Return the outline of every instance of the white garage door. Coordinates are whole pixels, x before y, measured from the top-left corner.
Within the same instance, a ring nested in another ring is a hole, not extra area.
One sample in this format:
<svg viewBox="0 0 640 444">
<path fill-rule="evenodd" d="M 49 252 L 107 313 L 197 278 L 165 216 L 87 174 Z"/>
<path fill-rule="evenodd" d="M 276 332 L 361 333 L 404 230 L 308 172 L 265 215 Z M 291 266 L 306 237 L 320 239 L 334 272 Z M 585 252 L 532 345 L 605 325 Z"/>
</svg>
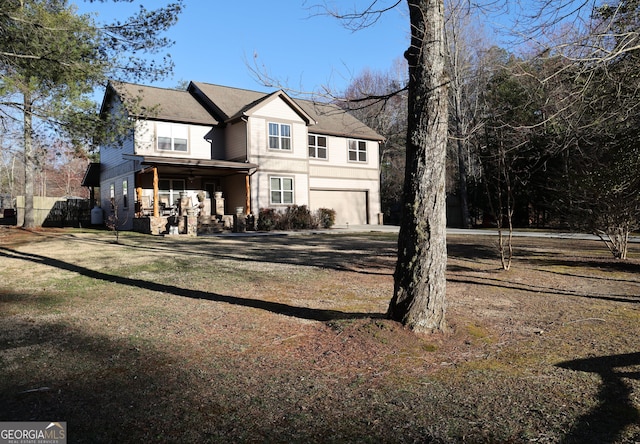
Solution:
<svg viewBox="0 0 640 444">
<path fill-rule="evenodd" d="M 336 225 L 342 225 L 348 224 L 352 225 L 367 224 L 367 191 L 317 190 L 310 190 L 310 206 L 311 210 L 316 210 L 320 208 L 328 208 L 336 210 Z"/>
</svg>

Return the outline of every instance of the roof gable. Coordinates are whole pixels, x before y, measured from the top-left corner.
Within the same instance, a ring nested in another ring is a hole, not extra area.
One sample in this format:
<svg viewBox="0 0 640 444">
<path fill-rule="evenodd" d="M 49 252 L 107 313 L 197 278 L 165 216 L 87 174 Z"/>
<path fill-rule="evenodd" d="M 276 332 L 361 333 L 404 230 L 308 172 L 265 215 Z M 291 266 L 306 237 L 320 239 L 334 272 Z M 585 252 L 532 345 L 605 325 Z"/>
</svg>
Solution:
<svg viewBox="0 0 640 444">
<path fill-rule="evenodd" d="M 240 114 L 249 107 L 265 98 L 267 94 L 259 92 L 198 82 L 191 82 L 188 89 L 193 94 L 203 98 L 213 109 L 222 121 L 227 121 Z"/>
<path fill-rule="evenodd" d="M 218 120 L 193 95 L 186 91 L 154 87 L 121 82 L 109 82 L 103 103 L 101 112 L 105 111 L 108 101 L 115 97 L 120 100 L 129 114 L 136 117 L 176 122 L 209 125 L 218 125 Z"/>
<path fill-rule="evenodd" d="M 260 109 L 260 107 L 279 99 L 286 103 L 289 107 L 305 121 L 307 125 L 313 125 L 317 123 L 296 101 L 291 98 L 282 90 L 279 90 L 271 94 L 267 95 L 263 98 L 247 106 L 242 112 L 243 115 L 249 116 Z"/>
</svg>

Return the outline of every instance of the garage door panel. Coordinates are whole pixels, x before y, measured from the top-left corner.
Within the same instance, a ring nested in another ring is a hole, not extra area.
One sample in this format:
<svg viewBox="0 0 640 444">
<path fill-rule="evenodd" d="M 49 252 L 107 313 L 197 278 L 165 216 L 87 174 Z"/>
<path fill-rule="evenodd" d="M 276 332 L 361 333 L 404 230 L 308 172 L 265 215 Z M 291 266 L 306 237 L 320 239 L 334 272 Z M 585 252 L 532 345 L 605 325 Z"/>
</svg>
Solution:
<svg viewBox="0 0 640 444">
<path fill-rule="evenodd" d="M 350 224 L 352 225 L 367 224 L 367 193 L 363 191 L 322 190 L 310 190 L 310 209 L 315 210 L 322 208 L 329 208 L 336 211 L 336 224 L 341 225 Z"/>
</svg>

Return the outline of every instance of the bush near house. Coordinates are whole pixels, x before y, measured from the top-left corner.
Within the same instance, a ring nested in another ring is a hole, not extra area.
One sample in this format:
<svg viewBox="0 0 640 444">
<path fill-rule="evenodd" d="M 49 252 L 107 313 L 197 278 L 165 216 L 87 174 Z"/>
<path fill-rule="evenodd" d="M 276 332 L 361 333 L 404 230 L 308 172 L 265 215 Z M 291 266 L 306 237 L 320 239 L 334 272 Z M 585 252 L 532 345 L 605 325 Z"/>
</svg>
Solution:
<svg viewBox="0 0 640 444">
<path fill-rule="evenodd" d="M 333 209 L 322 208 L 312 213 L 306 205 L 293 205 L 288 207 L 282 212 L 272 208 L 266 208 L 260 209 L 256 228 L 260 231 L 283 230 L 315 229 L 319 227 L 328 228 L 334 226 L 336 213 Z"/>
<path fill-rule="evenodd" d="M 280 216 L 280 215 L 275 209 L 269 208 L 264 208 L 259 210 L 257 225 L 258 231 L 270 231 L 276 229 Z"/>
<path fill-rule="evenodd" d="M 336 215 L 336 211 L 332 209 L 321 208 L 317 210 L 318 215 L 319 225 L 323 228 L 331 228 L 335 223 Z"/>
</svg>

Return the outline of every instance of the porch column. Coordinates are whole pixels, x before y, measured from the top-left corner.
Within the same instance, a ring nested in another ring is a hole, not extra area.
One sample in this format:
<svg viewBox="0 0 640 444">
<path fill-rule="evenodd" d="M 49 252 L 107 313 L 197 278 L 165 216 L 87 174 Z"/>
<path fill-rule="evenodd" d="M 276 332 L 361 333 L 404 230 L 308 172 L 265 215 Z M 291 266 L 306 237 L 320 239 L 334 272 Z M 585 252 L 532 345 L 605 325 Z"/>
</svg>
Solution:
<svg viewBox="0 0 640 444">
<path fill-rule="evenodd" d="M 136 186 L 136 210 L 137 216 L 142 216 L 143 214 L 142 201 L 142 195 L 143 191 L 142 187 L 138 186 L 137 188 Z M 138 178 L 135 179 L 139 180 Z"/>
<path fill-rule="evenodd" d="M 154 217 L 159 217 L 160 213 L 159 212 L 159 185 L 158 170 L 157 166 L 153 166 L 153 203 L 154 201 L 153 208 L 154 208 L 153 213 Z"/>
<path fill-rule="evenodd" d="M 250 184 L 250 177 L 248 174 L 245 176 L 246 194 L 246 203 L 245 201 L 246 209 L 246 214 L 249 215 L 251 214 L 251 205 Z"/>
</svg>

